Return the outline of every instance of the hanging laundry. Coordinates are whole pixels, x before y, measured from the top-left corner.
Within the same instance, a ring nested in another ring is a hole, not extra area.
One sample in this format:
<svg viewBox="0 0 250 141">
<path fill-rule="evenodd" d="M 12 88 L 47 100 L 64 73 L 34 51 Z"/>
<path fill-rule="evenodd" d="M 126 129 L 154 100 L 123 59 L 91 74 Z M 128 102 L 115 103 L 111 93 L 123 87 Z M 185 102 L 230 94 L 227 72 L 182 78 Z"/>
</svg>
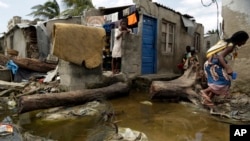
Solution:
<svg viewBox="0 0 250 141">
<path fill-rule="evenodd" d="M 114 27 L 115 29 L 115 23 L 114 22 L 112 23 L 108 23 L 103 25 L 104 30 L 105 28 L 106 33 L 111 33 L 111 31 Z"/>
<path fill-rule="evenodd" d="M 136 11 L 136 5 L 132 5 L 134 6 L 130 6 L 129 9 L 129 14 L 130 14 Z"/>
<path fill-rule="evenodd" d="M 112 22 L 114 22 L 118 21 L 118 12 L 116 12 L 112 14 Z"/>
<path fill-rule="evenodd" d="M 138 22 L 137 18 L 136 13 L 134 13 L 132 14 L 127 17 L 128 19 L 128 25 L 130 26 L 136 24 Z"/>
<path fill-rule="evenodd" d="M 104 15 L 104 17 L 105 23 L 109 23 L 112 22 L 112 15 L 110 14 L 108 15 Z"/>
<path fill-rule="evenodd" d="M 130 8 L 127 8 L 123 10 L 123 16 L 128 16 L 130 13 Z"/>
</svg>

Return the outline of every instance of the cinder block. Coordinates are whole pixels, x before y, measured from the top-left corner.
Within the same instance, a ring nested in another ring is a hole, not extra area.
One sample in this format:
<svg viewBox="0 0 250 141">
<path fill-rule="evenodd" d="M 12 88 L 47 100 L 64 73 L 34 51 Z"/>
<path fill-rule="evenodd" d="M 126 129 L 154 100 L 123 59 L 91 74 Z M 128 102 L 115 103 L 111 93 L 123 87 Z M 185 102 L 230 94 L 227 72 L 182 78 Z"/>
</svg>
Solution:
<svg viewBox="0 0 250 141">
<path fill-rule="evenodd" d="M 59 60 L 58 57 L 51 54 L 49 54 L 46 59 L 47 64 L 48 63 L 57 64 Z"/>
<path fill-rule="evenodd" d="M 79 66 L 75 64 L 66 61 L 60 60 L 59 61 L 59 73 L 61 81 L 61 85 L 65 86 L 70 90 L 74 90 L 85 89 L 86 87 L 86 83 L 91 83 L 89 82 L 96 83 L 101 81 L 102 72 L 101 67 L 100 67 L 93 69 L 88 69 L 82 66 Z"/>
</svg>

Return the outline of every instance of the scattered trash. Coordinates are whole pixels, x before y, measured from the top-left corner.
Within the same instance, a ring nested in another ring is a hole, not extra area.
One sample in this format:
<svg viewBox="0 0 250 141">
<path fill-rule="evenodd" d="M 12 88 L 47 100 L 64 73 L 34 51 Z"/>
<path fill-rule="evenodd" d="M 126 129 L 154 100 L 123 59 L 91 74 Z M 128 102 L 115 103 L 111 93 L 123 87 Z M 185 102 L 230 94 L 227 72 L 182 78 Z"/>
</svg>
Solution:
<svg viewBox="0 0 250 141">
<path fill-rule="evenodd" d="M 15 108 L 15 107 L 17 104 L 15 100 L 13 99 L 9 99 L 11 100 L 8 100 L 7 104 L 9 109 L 11 109 Z"/>
<path fill-rule="evenodd" d="M 19 130 L 16 125 L 13 124 L 12 120 L 8 115 L 7 118 L 6 116 L 0 124 L 0 140 L 3 141 L 23 141 L 21 133 L 20 134 Z"/>
<path fill-rule="evenodd" d="M 133 130 L 129 128 L 119 128 L 118 132 L 119 130 L 118 134 L 113 134 L 112 136 L 105 140 L 103 141 L 148 141 L 148 140 L 147 136 L 143 133 L 138 131 Z M 118 137 L 120 138 L 117 138 Z"/>
<path fill-rule="evenodd" d="M 152 102 L 148 101 L 143 101 L 139 103 L 143 104 L 152 106 L 153 105 Z"/>
<path fill-rule="evenodd" d="M 13 133 L 13 126 L 9 124 L 1 124 L 0 122 L 0 136 L 4 136 L 9 135 Z"/>
</svg>

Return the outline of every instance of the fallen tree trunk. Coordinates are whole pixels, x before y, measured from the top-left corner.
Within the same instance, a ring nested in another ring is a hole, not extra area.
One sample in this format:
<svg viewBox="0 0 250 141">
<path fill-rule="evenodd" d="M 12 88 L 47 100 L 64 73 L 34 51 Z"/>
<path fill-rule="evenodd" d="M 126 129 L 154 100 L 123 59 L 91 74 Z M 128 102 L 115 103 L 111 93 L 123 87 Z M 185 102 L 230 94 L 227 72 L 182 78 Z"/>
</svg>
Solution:
<svg viewBox="0 0 250 141">
<path fill-rule="evenodd" d="M 18 111 L 19 113 L 23 113 L 31 111 L 40 109 L 44 109 L 61 106 L 74 105 L 78 105 L 83 104 L 90 101 L 97 100 L 109 99 L 117 97 L 124 96 L 129 94 L 129 87 L 128 85 L 124 83 L 119 82 L 114 84 L 107 87 L 100 88 L 94 89 L 89 89 L 73 91 L 65 92 L 62 93 L 38 94 L 20 97 L 18 103 Z"/>
<path fill-rule="evenodd" d="M 0 54 L 1 63 L 0 65 L 1 65 L 5 66 L 8 60 L 13 60 L 14 63 L 18 65 L 18 67 L 26 69 L 31 70 L 38 72 L 47 72 L 51 70 L 54 70 L 55 69 L 57 65 L 53 64 L 51 64 L 44 62 L 41 61 L 36 59 L 26 58 L 21 58 L 11 57 Z"/>
<path fill-rule="evenodd" d="M 171 99 L 172 98 L 179 98 L 188 99 L 195 103 L 194 98 L 198 98 L 198 95 L 193 89 L 196 83 L 197 72 L 198 70 L 197 65 L 191 65 L 185 72 L 182 76 L 174 80 L 168 81 L 153 81 L 151 84 L 150 89 L 150 93 L 151 99 L 156 99 L 167 98 Z"/>
</svg>

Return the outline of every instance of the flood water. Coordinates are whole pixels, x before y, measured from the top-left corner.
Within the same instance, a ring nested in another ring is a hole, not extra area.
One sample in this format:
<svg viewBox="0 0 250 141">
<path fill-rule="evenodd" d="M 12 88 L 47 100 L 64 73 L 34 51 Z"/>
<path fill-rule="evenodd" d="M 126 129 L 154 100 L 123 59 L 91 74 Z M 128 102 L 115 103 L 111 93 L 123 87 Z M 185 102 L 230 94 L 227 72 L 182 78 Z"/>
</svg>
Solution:
<svg viewBox="0 0 250 141">
<path fill-rule="evenodd" d="M 120 113 L 114 119 L 120 122 L 117 123 L 119 127 L 125 127 L 145 133 L 150 141 L 229 141 L 229 124 L 220 122 L 220 118 L 211 116 L 208 112 L 189 103 L 182 102 L 178 103 L 172 103 L 160 101 L 152 102 L 152 105 L 148 104 L 142 104 L 143 101 L 148 101 L 148 93 L 144 92 L 132 91 L 128 97 L 124 97 L 108 101 L 112 106 L 114 110 Z M 82 118 L 57 122 L 48 122 L 42 121 L 36 118 L 33 113 L 26 113 L 18 116 L 14 116 L 15 112 L 1 109 L 0 118 L 2 119 L 8 115 L 12 118 L 14 122 L 20 125 L 24 131 L 28 131 L 34 135 L 45 137 L 60 141 L 85 141 L 90 130 L 94 128 L 93 122 L 91 119 L 82 117 Z"/>
</svg>

